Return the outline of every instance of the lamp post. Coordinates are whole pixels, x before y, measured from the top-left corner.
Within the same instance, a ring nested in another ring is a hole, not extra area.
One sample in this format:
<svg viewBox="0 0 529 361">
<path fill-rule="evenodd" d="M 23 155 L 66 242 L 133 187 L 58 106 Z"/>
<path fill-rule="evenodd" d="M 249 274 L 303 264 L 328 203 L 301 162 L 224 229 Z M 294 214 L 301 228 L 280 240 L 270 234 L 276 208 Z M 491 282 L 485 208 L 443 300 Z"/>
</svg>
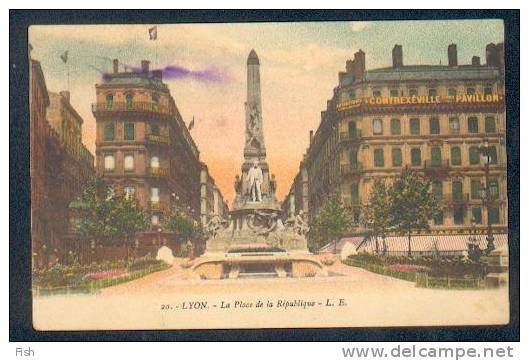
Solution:
<svg viewBox="0 0 529 361">
<path fill-rule="evenodd" d="M 489 144 L 488 139 L 485 139 L 483 146 L 480 147 L 480 153 L 484 159 L 485 165 L 485 187 L 482 191 L 482 195 L 483 203 L 487 211 L 487 246 L 486 253 L 488 254 L 495 249 L 494 242 L 494 237 L 492 231 L 492 227 L 490 215 L 490 209 L 492 201 L 492 196 L 490 190 L 489 169 L 491 157 L 490 152 L 490 148 Z"/>
</svg>

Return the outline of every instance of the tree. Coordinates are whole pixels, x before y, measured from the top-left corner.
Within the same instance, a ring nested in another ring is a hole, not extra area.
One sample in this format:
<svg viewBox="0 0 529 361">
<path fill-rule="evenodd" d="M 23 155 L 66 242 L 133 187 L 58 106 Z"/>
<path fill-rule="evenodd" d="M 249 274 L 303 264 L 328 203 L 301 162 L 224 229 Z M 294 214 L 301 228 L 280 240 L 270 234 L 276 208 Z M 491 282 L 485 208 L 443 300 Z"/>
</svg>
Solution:
<svg viewBox="0 0 529 361">
<path fill-rule="evenodd" d="M 351 211 L 344 207 L 343 203 L 333 198 L 328 199 L 319 212 L 312 223 L 310 228 L 309 235 L 310 244 L 312 249 L 316 249 L 322 247 L 330 241 L 334 241 L 335 249 L 335 253 L 338 240 L 353 229 L 353 219 Z"/>
<path fill-rule="evenodd" d="M 184 213 L 178 210 L 174 211 L 166 222 L 164 228 L 169 231 L 174 233 L 184 239 L 194 238 L 199 235 L 200 231 L 198 226 L 195 225 L 195 221 L 189 217 Z"/>
<path fill-rule="evenodd" d="M 89 239 L 94 239 L 100 242 L 107 244 L 118 241 L 124 238 L 127 246 L 130 239 L 138 233 L 145 230 L 150 226 L 146 216 L 137 205 L 135 199 L 128 199 L 123 195 L 118 195 L 103 181 L 99 178 L 95 178 L 84 190 L 80 198 L 81 202 L 83 206 L 80 213 L 79 231 L 82 236 Z"/>
<path fill-rule="evenodd" d="M 416 231 L 429 229 L 429 222 L 434 216 L 440 212 L 439 202 L 433 194 L 430 185 L 430 181 L 420 174 L 409 169 L 405 168 L 393 184 L 390 191 L 390 212 L 392 220 L 391 222 L 401 234 L 407 235 L 408 239 L 408 256 L 411 256 L 411 235 L 413 231 Z"/>
<path fill-rule="evenodd" d="M 391 203 L 391 199 L 388 187 L 383 179 L 375 179 L 372 190 L 367 203 L 362 209 L 362 223 L 367 225 L 371 230 L 371 236 L 375 238 L 376 252 L 379 253 L 379 248 L 378 237 L 382 237 L 383 243 L 383 254 L 387 249 L 385 241 L 387 233 L 390 229 L 392 225 Z"/>
</svg>

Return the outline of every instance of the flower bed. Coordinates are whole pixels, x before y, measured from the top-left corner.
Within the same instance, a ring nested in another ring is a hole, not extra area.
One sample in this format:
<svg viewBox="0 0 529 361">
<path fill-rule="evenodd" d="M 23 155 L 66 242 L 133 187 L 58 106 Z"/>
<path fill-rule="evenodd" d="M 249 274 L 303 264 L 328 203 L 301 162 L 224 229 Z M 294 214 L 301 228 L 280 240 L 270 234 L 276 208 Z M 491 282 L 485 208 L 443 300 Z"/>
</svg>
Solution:
<svg viewBox="0 0 529 361">
<path fill-rule="evenodd" d="M 33 271 L 33 287 L 38 294 L 59 293 L 74 291 L 91 291 L 125 282 L 145 276 L 147 274 L 170 268 L 170 266 L 160 261 L 147 258 L 141 258 L 128 263 L 124 261 L 110 262 L 106 262 L 98 264 L 65 266 L 61 265 L 54 265 L 53 267 Z"/>
<path fill-rule="evenodd" d="M 484 287 L 483 276 L 486 270 L 483 264 L 477 263 L 463 262 L 459 259 L 438 259 L 398 257 L 389 257 L 367 254 L 360 254 L 348 257 L 343 263 L 348 265 L 365 269 L 371 272 L 405 280 L 415 282 L 418 287 L 460 289 L 478 289 Z M 469 270 L 473 272 L 462 273 Z"/>
</svg>

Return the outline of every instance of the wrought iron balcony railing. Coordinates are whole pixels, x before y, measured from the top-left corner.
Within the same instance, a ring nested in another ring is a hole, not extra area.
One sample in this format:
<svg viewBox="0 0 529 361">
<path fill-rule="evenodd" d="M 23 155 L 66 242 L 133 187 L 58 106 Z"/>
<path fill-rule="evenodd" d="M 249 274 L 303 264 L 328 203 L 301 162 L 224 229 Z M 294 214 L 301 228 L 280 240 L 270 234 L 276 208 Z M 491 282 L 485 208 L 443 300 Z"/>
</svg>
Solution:
<svg viewBox="0 0 529 361">
<path fill-rule="evenodd" d="M 340 132 L 339 139 L 341 141 L 360 141 L 362 137 L 362 134 L 360 130 L 357 130 L 355 133 L 351 132 Z"/>
<path fill-rule="evenodd" d="M 357 162 L 356 164 L 342 164 L 340 168 L 341 174 L 344 175 L 355 174 L 363 171 L 363 166 L 361 163 Z"/>
<path fill-rule="evenodd" d="M 122 102 L 115 102 L 111 103 L 92 103 L 92 113 L 109 112 L 147 112 L 165 114 L 171 114 L 171 109 L 156 103 L 150 102 L 134 102 L 130 103 Z"/>
<path fill-rule="evenodd" d="M 158 135 L 150 134 L 146 134 L 146 139 L 148 142 L 164 144 L 169 144 L 169 137 L 164 135 Z"/>
<path fill-rule="evenodd" d="M 169 173 L 168 168 L 164 167 L 149 167 L 148 169 L 148 173 L 150 176 L 159 177 L 164 177 L 168 176 Z"/>
</svg>

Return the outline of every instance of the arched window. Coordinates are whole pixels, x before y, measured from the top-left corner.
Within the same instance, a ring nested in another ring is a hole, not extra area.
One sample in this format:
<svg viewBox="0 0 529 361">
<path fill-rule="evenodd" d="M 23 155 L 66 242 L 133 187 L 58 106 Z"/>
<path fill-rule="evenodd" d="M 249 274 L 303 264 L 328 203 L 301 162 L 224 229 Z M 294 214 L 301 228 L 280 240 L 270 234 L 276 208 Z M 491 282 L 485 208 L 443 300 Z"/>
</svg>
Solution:
<svg viewBox="0 0 529 361">
<path fill-rule="evenodd" d="M 155 136 L 159 136 L 160 134 L 160 126 L 157 124 L 151 124 L 150 128 L 151 130 L 151 134 Z"/>
<path fill-rule="evenodd" d="M 455 146 L 451 148 L 451 164 L 454 165 L 461 165 L 461 151 L 460 147 L 456 146 Z"/>
</svg>

